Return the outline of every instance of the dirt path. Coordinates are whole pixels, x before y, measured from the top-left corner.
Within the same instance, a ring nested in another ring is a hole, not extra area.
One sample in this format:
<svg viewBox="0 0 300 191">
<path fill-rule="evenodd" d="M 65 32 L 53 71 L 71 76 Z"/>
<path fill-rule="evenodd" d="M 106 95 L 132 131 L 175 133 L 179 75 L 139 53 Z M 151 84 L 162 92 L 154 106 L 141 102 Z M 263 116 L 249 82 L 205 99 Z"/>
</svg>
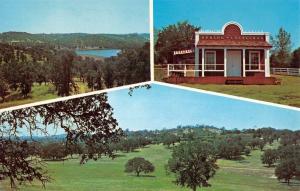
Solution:
<svg viewBox="0 0 300 191">
<path fill-rule="evenodd" d="M 273 169 L 266 169 L 252 168 L 248 168 L 234 167 L 227 166 L 224 166 L 220 167 L 220 169 L 225 168 L 225 169 L 229 169 L 244 170 L 257 171 L 272 172 L 275 170 Z"/>
</svg>

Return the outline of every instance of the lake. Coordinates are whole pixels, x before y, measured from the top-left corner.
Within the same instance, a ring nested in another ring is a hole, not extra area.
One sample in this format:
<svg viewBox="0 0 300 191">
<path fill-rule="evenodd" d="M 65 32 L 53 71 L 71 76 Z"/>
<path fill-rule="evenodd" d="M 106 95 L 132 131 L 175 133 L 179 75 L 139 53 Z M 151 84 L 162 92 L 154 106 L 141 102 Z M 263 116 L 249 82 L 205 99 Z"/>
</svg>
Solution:
<svg viewBox="0 0 300 191">
<path fill-rule="evenodd" d="M 118 56 L 116 55 L 122 50 L 118 49 L 95 49 L 91 50 L 76 50 L 76 54 L 78 55 L 93 56 L 103 57 L 106 58 L 114 56 Z"/>
</svg>

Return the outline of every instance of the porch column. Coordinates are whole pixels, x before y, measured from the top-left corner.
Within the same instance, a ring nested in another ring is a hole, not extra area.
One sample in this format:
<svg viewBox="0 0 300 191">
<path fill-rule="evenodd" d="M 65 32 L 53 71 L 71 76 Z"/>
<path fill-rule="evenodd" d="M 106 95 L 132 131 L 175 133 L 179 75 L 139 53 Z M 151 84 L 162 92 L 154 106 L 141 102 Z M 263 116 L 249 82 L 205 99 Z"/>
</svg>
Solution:
<svg viewBox="0 0 300 191">
<path fill-rule="evenodd" d="M 243 51 L 242 55 L 243 53 L 243 59 L 242 63 L 243 67 L 243 77 L 246 77 L 246 72 L 245 59 L 245 49 L 243 49 L 242 53 Z"/>
<path fill-rule="evenodd" d="M 227 77 L 227 48 L 224 48 L 224 77 Z"/>
<path fill-rule="evenodd" d="M 270 77 L 270 69 L 269 54 L 269 50 L 265 49 L 264 50 L 265 55 L 264 53 L 265 59 L 265 77 Z"/>
<path fill-rule="evenodd" d="M 197 47 L 195 47 L 195 74 L 194 72 L 195 77 L 199 77 L 199 48 Z"/>
<path fill-rule="evenodd" d="M 205 71 L 204 73 L 205 67 L 204 68 L 205 61 L 204 56 L 205 58 L 205 52 L 204 54 L 205 50 L 206 49 L 202 48 L 202 77 L 206 76 L 205 75 Z"/>
</svg>

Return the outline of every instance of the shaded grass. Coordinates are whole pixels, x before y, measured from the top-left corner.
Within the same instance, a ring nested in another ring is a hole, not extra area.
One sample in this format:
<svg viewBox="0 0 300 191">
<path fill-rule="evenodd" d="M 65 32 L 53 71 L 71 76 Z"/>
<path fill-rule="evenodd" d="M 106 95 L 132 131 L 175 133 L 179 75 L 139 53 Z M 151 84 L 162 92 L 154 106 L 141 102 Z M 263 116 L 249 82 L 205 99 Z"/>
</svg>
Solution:
<svg viewBox="0 0 300 191">
<path fill-rule="evenodd" d="M 55 94 L 54 87 L 50 84 L 41 84 L 43 85 L 34 84 L 31 92 L 27 97 L 23 98 L 18 91 L 12 92 L 6 100 L 6 101 L 0 104 L 0 108 L 4 108 L 14 106 L 26 104 L 44 100 L 53 99 L 58 97 L 60 97 Z"/>
<path fill-rule="evenodd" d="M 19 91 L 15 91 L 13 92 L 7 97 L 5 102 L 1 103 L 0 104 L 0 109 L 14 106 L 32 103 L 40 101 L 52 99 L 60 97 L 55 90 L 54 86 L 50 83 L 44 84 L 44 83 L 40 85 L 36 83 L 32 86 L 32 91 L 27 97 L 23 98 Z M 84 93 L 91 91 L 90 90 L 87 86 L 87 85 L 81 82 L 76 82 L 76 83 L 78 87 L 78 91 L 73 93 L 75 94 Z"/>
<path fill-rule="evenodd" d="M 79 165 L 79 160 L 72 159 L 64 162 L 48 162 L 48 169 L 54 180 L 46 186 L 46 191 L 88 191 L 95 190 L 100 191 L 104 190 L 117 191 L 179 191 L 186 191 L 190 189 L 182 188 L 172 183 L 174 179 L 173 175 L 167 175 L 165 171 L 165 166 L 172 153 L 162 145 L 151 145 L 151 146 L 133 153 L 121 153 L 124 157 L 119 157 L 113 160 L 106 158 L 101 159 L 97 161 L 90 161 L 86 164 L 82 166 Z M 210 191 L 286 191 L 284 190 L 295 191 L 300 189 L 294 180 L 294 186 L 290 186 L 279 182 L 275 179 L 270 177 L 274 174 L 274 168 L 267 168 L 263 167 L 260 161 L 261 151 L 257 150 L 251 152 L 251 156 L 245 157 L 244 162 L 224 160 L 217 160 L 220 167 L 215 176 L 210 182 L 213 187 L 197 189 L 199 190 Z M 145 176 L 137 177 L 132 174 L 128 174 L 124 173 L 124 166 L 127 160 L 138 156 L 143 157 L 153 163 L 155 167 L 155 172 Z M 31 191 L 36 191 L 41 190 L 41 186 L 37 182 L 30 186 L 23 186 L 20 190 Z M 7 183 L 2 185 L 9 191 Z"/>
</svg>

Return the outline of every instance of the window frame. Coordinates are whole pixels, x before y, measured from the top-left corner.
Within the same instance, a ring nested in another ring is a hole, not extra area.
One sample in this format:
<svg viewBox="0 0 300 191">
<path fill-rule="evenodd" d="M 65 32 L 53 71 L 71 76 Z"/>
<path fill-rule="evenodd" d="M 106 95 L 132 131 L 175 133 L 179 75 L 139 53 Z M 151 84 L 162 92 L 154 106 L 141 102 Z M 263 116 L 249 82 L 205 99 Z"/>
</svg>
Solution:
<svg viewBox="0 0 300 191">
<path fill-rule="evenodd" d="M 206 50 L 204 55 L 205 57 L 205 67 L 206 65 L 205 70 L 207 71 L 212 70 L 216 70 L 216 50 Z M 212 64 L 210 64 L 208 66 L 207 62 L 207 54 L 209 53 L 213 53 L 214 57 L 213 55 L 214 63 Z M 213 67 L 213 69 L 207 69 L 207 65 L 208 67 Z"/>
<path fill-rule="evenodd" d="M 260 51 L 256 50 L 254 51 L 249 51 L 249 70 L 255 70 L 253 71 L 257 70 L 260 71 L 261 69 L 261 60 Z M 251 54 L 255 53 L 258 54 L 258 65 L 257 69 L 255 65 L 255 69 L 252 69 L 252 66 L 255 64 L 252 63 L 252 59 Z"/>
</svg>

